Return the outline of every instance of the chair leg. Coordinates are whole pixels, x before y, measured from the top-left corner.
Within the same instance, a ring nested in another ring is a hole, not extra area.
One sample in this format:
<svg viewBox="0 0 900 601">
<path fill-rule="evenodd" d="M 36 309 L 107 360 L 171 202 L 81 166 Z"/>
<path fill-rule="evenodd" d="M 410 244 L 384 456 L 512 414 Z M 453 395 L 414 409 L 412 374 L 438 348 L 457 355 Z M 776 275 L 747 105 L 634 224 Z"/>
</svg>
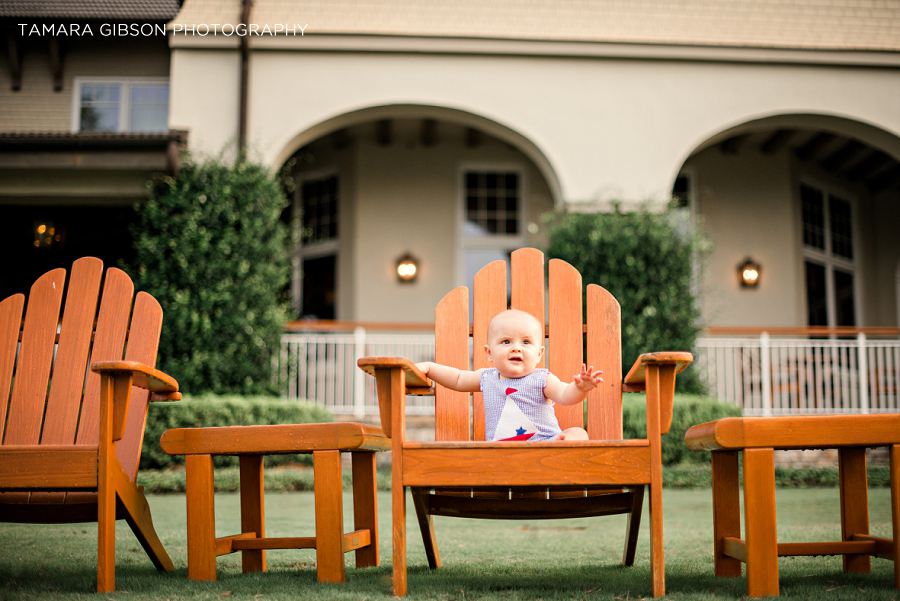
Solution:
<svg viewBox="0 0 900 601">
<path fill-rule="evenodd" d="M 622 563 L 626 566 L 633 566 L 635 558 L 637 544 L 643 508 L 643 503 L 645 491 L 645 485 L 639 485 L 632 488 L 633 497 L 632 500 L 632 506 L 627 518 L 625 542 Z"/>
<path fill-rule="evenodd" d="M 892 531 L 892 543 L 894 559 L 894 585 L 896 589 L 900 589 L 900 445 L 892 445 L 890 448 L 890 477 L 891 499 Z"/>
<path fill-rule="evenodd" d="M 665 595 L 665 566 L 663 530 L 663 503 L 661 481 L 657 484 L 651 483 L 650 488 L 649 508 L 650 530 L 651 562 L 652 594 L 654 598 Z"/>
<path fill-rule="evenodd" d="M 116 478 L 116 489 L 121 503 L 125 510 L 125 518 L 139 542 L 155 566 L 159 571 L 174 571 L 174 564 L 160 541 L 153 525 L 149 505 L 141 487 L 137 487 L 130 481 L 125 473 L 118 466 Z"/>
<path fill-rule="evenodd" d="M 343 552 L 343 523 L 342 478 L 340 451 L 334 450 L 314 451 L 314 487 L 317 576 L 319 582 L 345 582 L 345 570 Z"/>
<path fill-rule="evenodd" d="M 740 487 L 738 453 L 733 451 L 712 452 L 713 525 L 714 529 L 714 568 L 716 577 L 740 577 L 742 570 L 741 561 L 724 554 L 724 541 L 726 537 L 740 538 Z"/>
<path fill-rule="evenodd" d="M 185 460 L 187 521 L 188 565 L 188 578 L 197 581 L 216 581 L 216 552 L 213 465 L 211 455 L 186 455 Z"/>
<path fill-rule="evenodd" d="M 379 566 L 380 562 L 378 536 L 376 472 L 375 457 L 375 452 L 351 452 L 352 466 L 354 514 L 354 530 L 368 530 L 370 534 L 370 544 L 365 547 L 355 550 L 356 568 Z"/>
<path fill-rule="evenodd" d="M 102 593 L 115 591 L 115 555 L 116 491 L 112 475 L 112 464 L 116 458 L 110 451 L 107 455 L 105 462 L 101 453 L 98 487 L 98 545 L 97 590 Z"/>
<path fill-rule="evenodd" d="M 392 475 L 392 522 L 393 526 L 392 541 L 392 556 L 393 566 L 392 570 L 393 596 L 402 597 L 407 594 L 407 569 L 406 546 L 406 490 L 399 475 Z"/>
<path fill-rule="evenodd" d="M 839 469 L 842 541 L 852 540 L 853 535 L 861 534 L 865 535 L 869 534 L 869 520 L 867 486 L 866 457 L 865 448 L 841 448 L 839 452 Z M 871 556 L 867 554 L 843 555 L 843 571 L 848 572 L 858 572 L 867 573 L 871 571 Z"/>
<path fill-rule="evenodd" d="M 774 470 L 774 452 L 772 448 L 747 449 L 743 451 L 746 552 L 748 597 L 779 596 L 779 585 Z"/>
<path fill-rule="evenodd" d="M 428 513 L 427 506 L 427 489 L 419 488 L 412 488 L 411 491 L 418 522 L 420 529 L 427 558 L 430 568 L 435 569 L 441 567 L 441 561 L 436 538 L 432 515 Z"/>
<path fill-rule="evenodd" d="M 255 533 L 257 538 L 265 538 L 264 479 L 263 456 L 259 455 L 242 455 L 239 459 L 240 481 L 241 527 L 241 533 Z M 242 550 L 242 572 L 266 572 L 266 557 L 265 550 Z"/>
</svg>

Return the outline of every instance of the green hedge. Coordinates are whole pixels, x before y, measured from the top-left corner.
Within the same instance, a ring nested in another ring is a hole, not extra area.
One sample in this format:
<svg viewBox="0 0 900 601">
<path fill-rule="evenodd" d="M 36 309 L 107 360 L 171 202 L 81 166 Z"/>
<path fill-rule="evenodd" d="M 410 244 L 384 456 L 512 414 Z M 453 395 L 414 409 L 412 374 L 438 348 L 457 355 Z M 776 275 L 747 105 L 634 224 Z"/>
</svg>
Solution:
<svg viewBox="0 0 900 601">
<path fill-rule="evenodd" d="M 266 166 L 239 161 L 231 166 L 212 159 L 200 163 L 187 156 L 177 177 L 164 176 L 152 183 L 148 200 L 135 205 L 137 221 L 132 231 L 136 258 L 131 270 L 136 290 L 147 291 L 158 300 L 166 312 L 159 345 L 158 367 L 178 380 L 182 391 L 196 395 L 205 393 L 254 395 L 278 393 L 272 377 L 272 359 L 278 351 L 287 314 L 284 294 L 289 280 L 288 231 L 280 216 L 288 203 L 277 180 Z"/>
<path fill-rule="evenodd" d="M 700 327 L 698 306 L 694 290 L 704 256 L 710 245 L 690 222 L 689 217 L 684 211 L 652 212 L 621 212 L 617 207 L 613 213 L 571 213 L 556 215 L 551 222 L 547 257 L 563 259 L 579 270 L 585 284 L 592 283 L 602 286 L 616 298 L 621 305 L 623 376 L 641 353 L 657 351 L 693 351 Z M 676 384 L 680 392 L 705 393 L 696 368 L 690 367 L 677 378 Z"/>
<path fill-rule="evenodd" d="M 686 394 L 676 394 L 671 429 L 662 438 L 662 458 L 664 466 L 671 466 L 682 463 L 693 464 L 710 464 L 710 452 L 698 452 L 689 450 L 684 441 L 685 433 L 691 426 L 725 417 L 741 416 L 741 409 L 733 404 L 717 401 L 709 397 Z M 623 432 L 625 438 L 642 438 L 646 436 L 646 398 L 644 394 L 623 394 Z"/>
<path fill-rule="evenodd" d="M 306 401 L 287 400 L 274 397 L 242 397 L 238 396 L 186 397 L 181 401 L 173 403 L 151 403 L 148 415 L 140 464 L 141 469 L 163 469 L 184 463 L 184 456 L 170 456 L 161 450 L 159 440 L 164 431 L 171 428 L 269 424 L 290 424 L 328 422 L 333 421 L 333 416 L 324 408 Z M 297 462 L 310 464 L 310 455 L 272 455 L 266 457 L 266 466 Z M 237 466 L 237 457 L 227 456 L 214 457 L 215 467 Z"/>
</svg>

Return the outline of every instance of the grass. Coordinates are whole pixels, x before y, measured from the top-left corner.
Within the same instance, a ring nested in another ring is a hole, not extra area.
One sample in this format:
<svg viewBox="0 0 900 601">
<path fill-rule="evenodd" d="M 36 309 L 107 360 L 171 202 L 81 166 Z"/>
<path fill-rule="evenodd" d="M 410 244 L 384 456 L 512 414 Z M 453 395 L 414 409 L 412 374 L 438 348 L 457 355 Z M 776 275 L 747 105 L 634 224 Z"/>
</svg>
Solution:
<svg viewBox="0 0 900 601">
<path fill-rule="evenodd" d="M 96 524 L 44 525 L 0 524 L 0 600 L 97 600 L 136 601 L 190 599 L 213 600 L 384 600 L 390 593 L 390 496 L 381 492 L 379 502 L 382 567 L 356 570 L 349 553 L 346 584 L 317 584 L 314 551 L 273 551 L 268 553 L 269 573 L 241 575 L 239 554 L 219 557 L 217 582 L 197 583 L 187 580 L 184 495 L 154 495 L 149 499 L 157 529 L 177 568 L 173 574 L 158 574 L 124 522 L 119 522 L 117 541 L 117 592 L 104 595 L 94 593 L 96 570 Z M 636 565 L 626 569 L 619 565 L 624 528 L 623 516 L 577 520 L 545 521 L 483 521 L 435 518 L 444 567 L 429 571 L 409 503 L 409 599 L 441 601 L 475 599 L 502 601 L 568 599 L 623 600 L 649 598 L 649 556 L 646 518 L 643 524 Z M 746 593 L 745 578 L 720 579 L 714 578 L 712 560 L 711 494 L 709 490 L 668 489 L 664 490 L 668 600 L 740 600 Z M 874 558 L 872 574 L 842 574 L 840 557 L 780 559 L 782 599 L 875 600 L 900 599 L 892 584 L 893 563 Z M 838 491 L 834 488 L 778 489 L 779 540 L 786 541 L 839 539 Z M 267 494 L 267 536 L 295 536 L 312 534 L 314 523 L 311 492 Z M 240 512 L 238 496 L 227 492 L 216 496 L 218 536 L 237 532 Z M 890 536 L 889 489 L 870 489 L 872 533 Z M 349 496 L 345 497 L 345 524 L 352 522 Z"/>
</svg>

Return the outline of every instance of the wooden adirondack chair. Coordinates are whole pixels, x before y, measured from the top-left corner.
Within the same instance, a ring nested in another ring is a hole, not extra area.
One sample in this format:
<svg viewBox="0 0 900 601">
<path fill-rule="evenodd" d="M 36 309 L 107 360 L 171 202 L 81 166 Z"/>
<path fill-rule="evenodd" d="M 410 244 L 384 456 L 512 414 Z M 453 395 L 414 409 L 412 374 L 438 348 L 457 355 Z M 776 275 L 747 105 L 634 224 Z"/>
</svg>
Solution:
<svg viewBox="0 0 900 601">
<path fill-rule="evenodd" d="M 23 324 L 24 294 L 15 294 L 0 303 L 0 521 L 32 523 L 98 522 L 98 592 L 115 590 L 115 519 L 126 519 L 156 568 L 167 571 L 175 569 L 154 529 L 144 492 L 135 483 L 149 400 L 179 400 L 177 381 L 154 368 L 163 315 L 157 300 L 145 293 L 137 293 L 132 314 L 133 283 L 123 271 L 113 268 L 107 269 L 101 297 L 102 261 L 87 256 L 74 262 L 61 321 L 60 313 L 67 270 L 60 268 L 46 273 L 32 285 Z"/>
<path fill-rule="evenodd" d="M 586 425 L 582 405 L 555 408 L 561 427 L 584 426 L 591 440 L 552 442 L 486 442 L 482 394 L 474 393 L 474 427 L 471 431 L 469 394 L 436 388 L 408 358 L 370 357 L 359 359 L 359 367 L 376 377 L 382 427 L 392 441 L 393 538 L 393 571 L 394 595 L 406 594 L 406 486 L 411 488 L 430 567 L 441 565 L 432 519 L 434 515 L 504 519 L 566 518 L 620 514 L 629 514 L 623 564 L 633 564 L 645 485 L 650 488 L 652 595 L 665 595 L 663 548 L 660 435 L 668 431 L 671 421 L 675 374 L 693 361 L 690 352 L 644 354 L 621 383 L 616 375 L 621 373 L 620 307 L 605 289 L 589 284 L 587 291 L 587 323 L 583 321 L 581 276 L 571 265 L 556 259 L 549 264 L 549 316 L 547 352 L 550 370 L 564 380 L 572 378 L 583 361 L 583 343 L 587 339 L 587 363 L 605 371 L 605 382 L 589 394 Z M 507 308 L 506 263 L 496 260 L 476 274 L 474 292 L 473 357 L 470 364 L 468 289 L 460 286 L 446 295 L 436 308 L 436 362 L 466 369 L 488 366 L 484 347 L 491 318 Z M 511 255 L 511 305 L 545 321 L 543 254 L 536 249 L 520 249 Z M 435 442 L 406 442 L 404 400 L 406 394 L 436 394 Z M 622 440 L 621 391 L 647 391 L 647 439 Z"/>
</svg>

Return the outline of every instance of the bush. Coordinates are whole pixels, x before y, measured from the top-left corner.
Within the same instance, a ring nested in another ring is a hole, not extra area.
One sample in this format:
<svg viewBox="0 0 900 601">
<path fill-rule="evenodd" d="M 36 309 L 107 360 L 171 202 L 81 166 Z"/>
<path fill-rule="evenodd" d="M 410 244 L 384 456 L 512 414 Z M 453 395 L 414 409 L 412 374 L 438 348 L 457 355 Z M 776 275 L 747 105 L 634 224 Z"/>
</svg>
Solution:
<svg viewBox="0 0 900 601">
<path fill-rule="evenodd" d="M 161 469 L 183 464 L 185 456 L 170 456 L 160 449 L 160 438 L 165 430 L 172 428 L 268 424 L 295 424 L 333 421 L 333 416 L 325 409 L 310 402 L 289 400 L 271 397 L 203 397 L 197 398 L 185 397 L 182 401 L 174 403 L 150 403 L 140 463 L 140 469 Z M 311 455 L 271 455 L 266 458 L 266 466 L 295 462 L 311 464 Z M 213 464 L 218 467 L 238 465 L 238 458 L 233 456 L 216 456 Z"/>
<path fill-rule="evenodd" d="M 166 311 L 159 349 L 159 367 L 177 379 L 182 389 L 192 394 L 211 393 L 264 394 L 273 393 L 272 358 L 277 351 L 286 318 L 285 306 L 280 297 L 288 282 L 287 231 L 279 217 L 287 202 L 275 179 L 264 167 L 241 161 L 231 168 L 211 160 L 200 164 L 187 159 L 178 176 L 161 178 L 152 185 L 149 201 L 136 204 L 137 219 L 133 234 L 136 253 L 135 287 L 154 295 Z"/>
<path fill-rule="evenodd" d="M 637 212 L 621 213 L 618 209 L 612 213 L 571 213 L 558 216 L 550 227 L 550 243 L 547 253 L 550 257 L 563 259 L 579 270 L 585 283 L 595 283 L 605 288 L 619 301 L 622 311 L 622 349 L 623 371 L 628 371 L 640 353 L 654 351 L 689 351 L 693 349 L 699 329 L 699 313 L 693 289 L 693 265 L 708 245 L 698 234 L 687 234 L 691 229 L 687 217 L 675 212 L 659 213 Z M 695 370 L 688 368 L 677 379 L 678 391 L 702 393 L 703 387 Z"/>
<path fill-rule="evenodd" d="M 678 394 L 675 398 L 671 428 L 662 438 L 662 459 L 664 467 L 679 464 L 709 464 L 711 460 L 709 452 L 700 452 L 689 450 L 684 441 L 685 432 L 692 426 L 726 417 L 741 416 L 741 409 L 735 405 L 698 395 Z M 623 395 L 623 433 L 625 438 L 642 438 L 646 436 L 646 398 L 644 393 Z"/>
</svg>

